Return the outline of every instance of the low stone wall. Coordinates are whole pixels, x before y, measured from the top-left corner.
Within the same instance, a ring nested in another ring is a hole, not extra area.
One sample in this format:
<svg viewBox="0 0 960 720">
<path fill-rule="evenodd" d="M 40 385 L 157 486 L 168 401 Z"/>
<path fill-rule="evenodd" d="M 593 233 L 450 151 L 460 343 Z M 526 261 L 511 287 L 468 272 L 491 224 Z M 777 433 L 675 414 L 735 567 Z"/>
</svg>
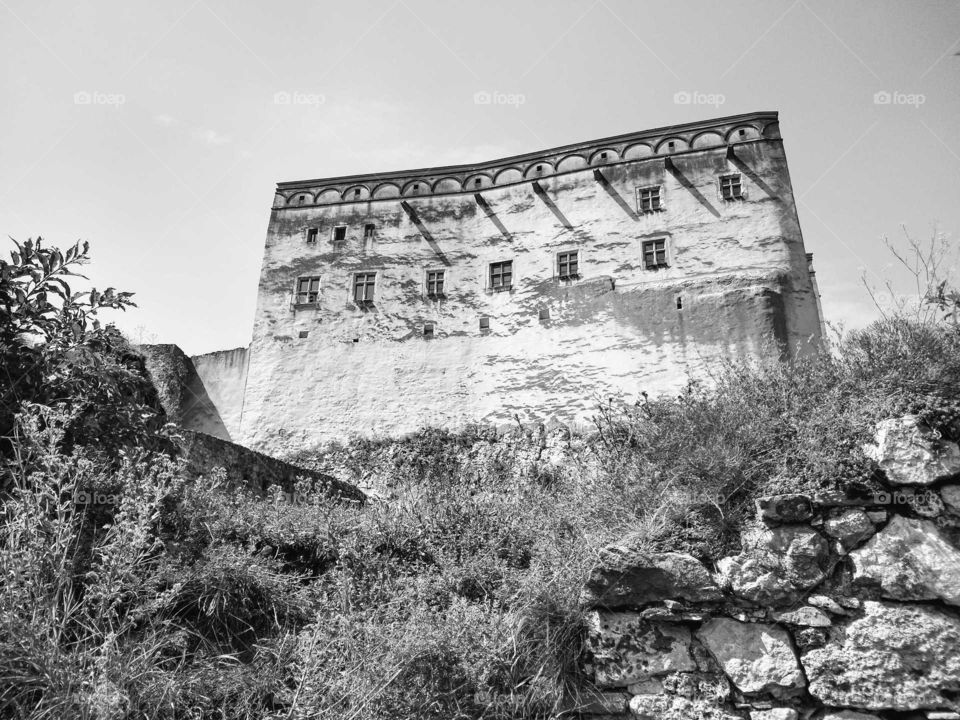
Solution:
<svg viewBox="0 0 960 720">
<path fill-rule="evenodd" d="M 293 493 L 297 480 L 301 478 L 312 481 L 325 488 L 330 496 L 340 501 L 364 504 L 366 495 L 355 486 L 318 471 L 305 469 L 206 434 L 182 429 L 179 433 L 183 439 L 180 445 L 181 455 L 187 462 L 188 471 L 195 475 L 208 475 L 219 467 L 225 468 L 228 478 L 239 485 L 263 492 L 271 485 L 278 485 L 287 493 Z"/>
<path fill-rule="evenodd" d="M 867 449 L 888 481 L 888 490 L 865 497 L 784 495 L 757 500 L 757 523 L 743 535 L 741 554 L 721 559 L 712 572 L 689 554 L 643 552 L 639 540 L 628 537 L 606 549 L 582 591 L 589 627 L 583 664 L 600 692 L 581 711 L 585 716 L 653 720 L 855 720 L 960 718 L 960 447 L 936 437 L 912 416 L 880 422 L 875 445 Z"/>
<path fill-rule="evenodd" d="M 243 409 L 243 401 L 247 375 L 248 359 L 248 348 L 242 347 L 229 350 L 219 351 L 190 357 L 190 359 L 209 399 L 216 409 L 231 440 L 239 439 L 240 422 Z"/>
</svg>

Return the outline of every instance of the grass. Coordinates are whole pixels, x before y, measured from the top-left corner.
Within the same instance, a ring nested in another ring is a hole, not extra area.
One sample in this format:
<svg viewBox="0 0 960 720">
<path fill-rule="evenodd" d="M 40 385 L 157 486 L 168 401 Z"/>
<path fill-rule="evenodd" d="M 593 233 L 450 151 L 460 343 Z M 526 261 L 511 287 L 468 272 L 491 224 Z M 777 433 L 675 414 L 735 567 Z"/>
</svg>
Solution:
<svg viewBox="0 0 960 720">
<path fill-rule="evenodd" d="M 529 428 L 501 438 L 482 426 L 453 432 L 431 428 L 403 439 L 364 440 L 303 452 L 294 460 L 376 486 L 391 499 L 359 509 L 334 505 L 305 484 L 298 505 L 229 490 L 224 474 L 187 484 L 176 460 L 132 448 L 117 470 L 83 448 L 64 456 L 55 437 L 67 421 L 40 407 L 24 415 L 0 523 L 0 716 L 20 718 L 332 718 L 346 720 L 393 718 L 551 718 L 574 706 L 589 684 L 578 669 L 583 624 L 578 592 L 601 547 L 630 532 L 652 549 L 688 551 L 709 565 L 736 549 L 756 496 L 780 492 L 813 492 L 873 483 L 873 467 L 858 448 L 870 437 L 875 420 L 909 411 L 918 412 L 946 436 L 957 439 L 960 428 L 960 336 L 954 326 L 893 319 L 848 336 L 831 354 L 809 362 L 731 364 L 717 368 L 711 387 L 692 386 L 679 397 L 599 407 L 593 429 L 570 436 L 545 437 Z M 107 506 L 77 503 L 78 496 L 93 489 L 115 494 Z"/>
</svg>

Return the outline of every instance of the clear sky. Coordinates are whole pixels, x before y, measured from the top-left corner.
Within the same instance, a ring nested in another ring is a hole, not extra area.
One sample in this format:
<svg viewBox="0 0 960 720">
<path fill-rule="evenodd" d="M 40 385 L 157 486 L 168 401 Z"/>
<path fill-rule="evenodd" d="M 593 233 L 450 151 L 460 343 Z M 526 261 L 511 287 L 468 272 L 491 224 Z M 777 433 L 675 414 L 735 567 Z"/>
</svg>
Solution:
<svg viewBox="0 0 960 720">
<path fill-rule="evenodd" d="M 934 224 L 956 241 L 960 232 L 960 1 L 727 0 L 723 2 L 596 0 L 487 1 L 431 0 L 240 2 L 236 0 L 90 1 L 0 0 L 0 231 L 19 240 L 40 234 L 57 245 L 89 239 L 95 261 L 88 271 L 95 283 L 135 291 L 140 308 L 117 322 L 139 340 L 179 343 L 190 354 L 248 344 L 264 239 L 275 182 L 481 160 L 658 126 L 758 110 L 778 110 L 807 249 L 814 253 L 827 320 L 858 327 L 877 315 L 858 278 L 902 280 L 882 245 L 881 236 L 897 237 L 902 223 L 917 237 L 928 237 Z M 475 104 L 477 92 L 501 93 L 513 103 Z M 278 93 L 298 93 L 299 103 L 275 103 Z"/>
</svg>

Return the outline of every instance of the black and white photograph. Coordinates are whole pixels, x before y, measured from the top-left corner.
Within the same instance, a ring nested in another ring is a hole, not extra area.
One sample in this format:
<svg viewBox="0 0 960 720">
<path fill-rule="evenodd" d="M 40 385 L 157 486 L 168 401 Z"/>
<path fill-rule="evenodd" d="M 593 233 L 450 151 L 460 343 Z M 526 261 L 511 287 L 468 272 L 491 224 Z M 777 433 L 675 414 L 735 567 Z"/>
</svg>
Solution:
<svg viewBox="0 0 960 720">
<path fill-rule="evenodd" d="M 0 700 L 0 720 L 960 720 L 960 3 L 956 0 L 355 0 L 166 0 L 0 0 Z"/>
</svg>

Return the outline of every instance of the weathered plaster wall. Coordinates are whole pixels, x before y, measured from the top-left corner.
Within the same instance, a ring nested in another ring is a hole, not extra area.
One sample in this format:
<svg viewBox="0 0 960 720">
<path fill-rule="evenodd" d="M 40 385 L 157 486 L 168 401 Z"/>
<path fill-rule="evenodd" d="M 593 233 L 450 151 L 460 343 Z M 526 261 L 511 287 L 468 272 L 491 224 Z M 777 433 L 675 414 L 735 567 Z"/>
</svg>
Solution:
<svg viewBox="0 0 960 720">
<path fill-rule="evenodd" d="M 219 351 L 191 357 L 191 360 L 211 402 L 216 408 L 228 435 L 227 439 L 235 439 L 239 437 L 240 422 L 243 406 L 243 398 L 247 378 L 248 348 L 236 348 L 231 350 Z"/>
<path fill-rule="evenodd" d="M 774 112 L 719 121 L 712 135 L 701 126 L 620 139 L 600 158 L 604 141 L 529 157 L 509 168 L 458 168 L 459 177 L 417 181 L 416 176 L 357 184 L 342 180 L 342 190 L 282 186 L 267 234 L 239 442 L 281 453 L 354 434 L 403 433 L 427 424 L 454 426 L 470 421 L 505 422 L 543 420 L 574 422 L 589 417 L 597 397 L 674 391 L 691 376 L 704 377 L 715 358 L 759 354 L 772 337 L 788 352 L 802 352 L 819 342 L 819 318 Z M 645 271 L 640 254 L 643 239 L 667 238 L 671 267 Z M 375 300 L 368 308 L 352 303 L 352 275 L 360 270 L 377 273 Z M 492 292 L 486 287 L 489 262 L 513 260 L 514 286 L 510 292 Z M 321 275 L 320 299 L 316 305 L 293 305 L 294 280 L 301 275 Z M 648 214 L 637 213 L 636 188 L 659 184 L 663 187 L 664 211 Z M 581 279 L 568 283 L 556 279 L 556 252 L 579 250 Z M 746 199 L 727 203 L 719 197 L 718 176 L 741 172 Z M 446 298 L 434 301 L 425 296 L 425 272 L 430 269 L 446 270 Z M 336 246 L 331 240 L 336 225 L 347 225 L 347 241 Z M 320 229 L 316 245 L 304 242 L 307 227 Z M 376 238 L 363 238 L 366 223 L 376 224 Z M 423 325 L 435 322 L 435 338 L 424 338 Z M 490 331 L 479 330 L 480 317 L 490 318 Z M 413 184 L 430 191 L 430 195 L 414 195 Z M 484 191 L 475 197 L 476 178 Z"/>
</svg>

